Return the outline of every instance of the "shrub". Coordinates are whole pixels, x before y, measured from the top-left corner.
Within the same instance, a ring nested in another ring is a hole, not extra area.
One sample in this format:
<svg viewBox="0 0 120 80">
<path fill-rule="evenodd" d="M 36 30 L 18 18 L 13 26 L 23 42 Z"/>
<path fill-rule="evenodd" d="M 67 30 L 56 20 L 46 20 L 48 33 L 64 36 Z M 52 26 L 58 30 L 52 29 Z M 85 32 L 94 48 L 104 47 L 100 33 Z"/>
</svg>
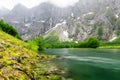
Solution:
<svg viewBox="0 0 120 80">
<path fill-rule="evenodd" d="M 99 47 L 100 43 L 98 39 L 96 37 L 92 37 L 88 39 L 87 43 L 86 43 L 88 48 L 95 48 Z"/>
<path fill-rule="evenodd" d="M 77 45 L 81 48 L 95 48 L 99 47 L 100 42 L 99 41 L 98 39 L 94 37 L 90 37 L 87 41 L 77 43 L 79 44 Z"/>
<path fill-rule="evenodd" d="M 6 23 L 2 20 L 0 20 L 0 29 L 5 32 L 19 39 L 22 39 L 19 35 L 16 29 L 12 26 Z"/>
<path fill-rule="evenodd" d="M 40 38 L 36 38 L 35 40 L 38 46 L 38 51 L 40 51 L 44 49 L 45 45 L 45 43 L 43 37 L 38 37 Z"/>
<path fill-rule="evenodd" d="M 87 48 L 87 42 L 86 41 L 84 42 L 80 42 L 78 43 L 78 47 L 83 48 Z"/>
<path fill-rule="evenodd" d="M 38 47 L 36 42 L 34 40 L 25 41 L 27 42 L 27 45 L 25 47 L 30 50 L 37 52 L 38 51 Z"/>
</svg>

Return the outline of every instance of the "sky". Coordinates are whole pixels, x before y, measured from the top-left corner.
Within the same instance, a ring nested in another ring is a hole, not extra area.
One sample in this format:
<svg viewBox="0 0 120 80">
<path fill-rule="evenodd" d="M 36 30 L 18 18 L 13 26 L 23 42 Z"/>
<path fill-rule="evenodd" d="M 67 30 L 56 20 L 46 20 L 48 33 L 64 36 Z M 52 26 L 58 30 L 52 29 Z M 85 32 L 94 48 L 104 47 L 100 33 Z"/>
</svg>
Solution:
<svg viewBox="0 0 120 80">
<path fill-rule="evenodd" d="M 41 3 L 45 2 L 49 2 L 56 5 L 56 6 L 61 7 L 73 6 L 75 3 L 79 1 L 80 0 L 0 0 L 0 8 L 4 7 L 10 9 L 10 10 L 16 5 L 19 3 L 20 3 L 29 8 L 31 8 L 40 4 Z"/>
</svg>

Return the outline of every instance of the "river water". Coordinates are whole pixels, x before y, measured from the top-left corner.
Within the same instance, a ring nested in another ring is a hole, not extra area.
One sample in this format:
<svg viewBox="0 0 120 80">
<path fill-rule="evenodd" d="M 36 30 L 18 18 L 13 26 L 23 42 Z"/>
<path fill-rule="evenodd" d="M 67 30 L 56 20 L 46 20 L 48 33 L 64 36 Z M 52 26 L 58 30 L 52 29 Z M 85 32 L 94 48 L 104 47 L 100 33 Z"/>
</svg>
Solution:
<svg viewBox="0 0 120 80">
<path fill-rule="evenodd" d="M 56 60 L 55 61 L 58 66 L 62 69 L 67 71 L 68 72 L 68 76 L 67 74 L 66 77 L 70 77 L 74 79 L 75 80 L 120 80 L 120 50 L 118 49 L 47 49 L 43 51 L 43 53 L 51 55 L 55 55 L 60 56 L 60 58 Z"/>
</svg>

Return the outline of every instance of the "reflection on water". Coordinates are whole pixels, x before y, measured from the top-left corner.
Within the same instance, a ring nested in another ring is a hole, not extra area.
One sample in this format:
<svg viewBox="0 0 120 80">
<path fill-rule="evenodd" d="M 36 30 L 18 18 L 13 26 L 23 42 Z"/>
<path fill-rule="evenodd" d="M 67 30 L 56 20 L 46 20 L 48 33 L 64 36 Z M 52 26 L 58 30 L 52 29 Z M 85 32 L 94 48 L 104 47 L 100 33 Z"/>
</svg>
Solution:
<svg viewBox="0 0 120 80">
<path fill-rule="evenodd" d="M 52 55 L 52 54 L 57 55 L 61 57 L 61 59 L 55 60 L 56 64 L 62 69 L 67 70 L 69 74 L 68 75 L 68 76 L 73 78 L 75 80 L 120 80 L 120 50 L 115 49 L 111 50 L 107 49 L 109 50 L 90 49 L 48 49 L 44 51 L 44 53 Z"/>
</svg>

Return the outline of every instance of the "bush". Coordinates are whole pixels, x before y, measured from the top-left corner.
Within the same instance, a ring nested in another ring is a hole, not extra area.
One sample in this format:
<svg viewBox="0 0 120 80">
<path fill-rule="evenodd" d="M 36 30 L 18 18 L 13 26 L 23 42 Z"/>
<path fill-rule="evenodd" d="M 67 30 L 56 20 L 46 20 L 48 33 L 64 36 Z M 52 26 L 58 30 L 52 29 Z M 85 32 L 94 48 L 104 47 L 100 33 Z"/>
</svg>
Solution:
<svg viewBox="0 0 120 80">
<path fill-rule="evenodd" d="M 37 37 L 39 38 L 34 38 L 36 39 L 25 41 L 29 44 L 25 47 L 28 49 L 34 51 L 40 51 L 44 49 L 45 47 L 45 43 L 43 38 L 41 37 Z"/>
<path fill-rule="evenodd" d="M 0 20 L 0 29 L 5 32 L 19 39 L 22 39 L 19 35 L 16 29 L 12 26 L 6 23 L 2 20 Z"/>
<path fill-rule="evenodd" d="M 86 43 L 88 48 L 95 48 L 99 47 L 100 43 L 98 39 L 94 37 L 92 37 L 88 39 L 87 43 Z"/>
<path fill-rule="evenodd" d="M 25 41 L 27 42 L 27 45 L 25 47 L 30 50 L 37 52 L 38 51 L 38 47 L 37 42 L 34 41 L 34 40 Z"/>
<path fill-rule="evenodd" d="M 40 51 L 44 49 L 45 47 L 45 43 L 43 37 L 38 37 L 40 38 L 36 38 L 35 40 L 38 46 L 38 51 Z"/>
<path fill-rule="evenodd" d="M 79 44 L 77 45 L 81 48 L 95 48 L 99 47 L 100 43 L 98 39 L 94 37 L 90 37 L 87 41 L 77 43 Z"/>
<path fill-rule="evenodd" d="M 78 47 L 83 48 L 87 48 L 87 42 L 86 41 L 84 42 L 80 42 L 78 43 Z"/>
</svg>

